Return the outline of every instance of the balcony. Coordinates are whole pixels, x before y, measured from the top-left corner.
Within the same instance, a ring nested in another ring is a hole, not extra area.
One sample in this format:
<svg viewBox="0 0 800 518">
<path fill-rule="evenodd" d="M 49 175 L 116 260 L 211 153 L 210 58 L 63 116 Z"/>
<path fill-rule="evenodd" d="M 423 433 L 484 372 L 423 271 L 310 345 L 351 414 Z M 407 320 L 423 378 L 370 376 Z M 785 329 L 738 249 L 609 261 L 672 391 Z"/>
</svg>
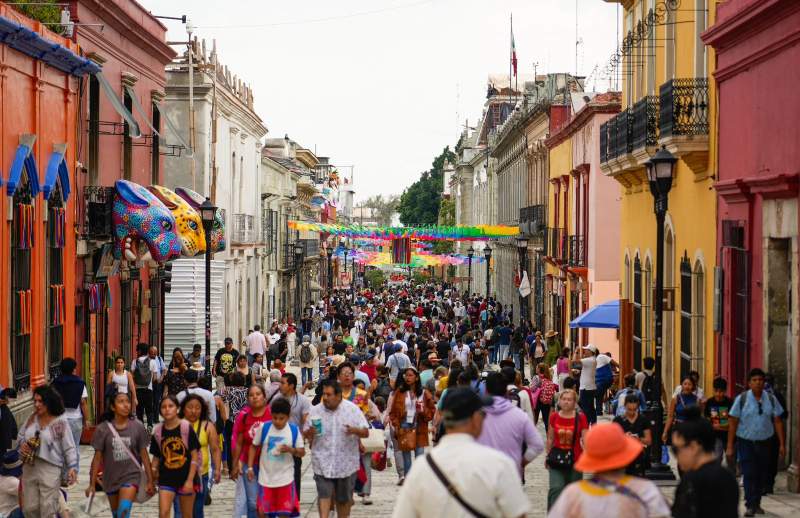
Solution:
<svg viewBox="0 0 800 518">
<path fill-rule="evenodd" d="M 608 175 L 631 169 L 636 166 L 636 162 L 632 154 L 634 149 L 634 117 L 632 109 L 626 109 L 601 125 L 600 144 L 601 167 Z"/>
<path fill-rule="evenodd" d="M 295 258 L 295 247 L 298 243 L 302 246 L 304 253 L 303 257 L 304 261 L 313 258 L 319 258 L 320 247 L 319 244 L 319 239 L 295 239 L 297 240 L 287 242 L 283 244 L 283 249 L 281 265 L 281 270 L 293 270 L 297 269 L 299 265 Z"/>
<path fill-rule="evenodd" d="M 244 245 L 256 243 L 256 237 L 255 220 L 254 216 L 245 214 L 233 214 L 232 220 L 231 239 L 232 244 L 237 245 L 235 244 Z"/>
<path fill-rule="evenodd" d="M 572 267 L 587 267 L 585 240 L 585 236 L 581 235 L 573 235 L 569 237 L 569 257 L 568 264 Z"/>
<path fill-rule="evenodd" d="M 704 177 L 708 169 L 708 156 L 709 112 L 710 108 L 707 78 L 683 78 L 671 80 L 661 85 L 660 92 L 659 143 L 684 161 L 696 175 Z"/>
<path fill-rule="evenodd" d="M 560 228 L 547 228 L 545 243 L 545 255 L 553 260 L 557 262 L 562 262 L 566 261 L 568 252 L 568 236 L 564 230 Z"/>
<path fill-rule="evenodd" d="M 534 205 L 520 208 L 519 223 L 521 234 L 528 237 L 534 237 L 542 234 L 545 229 L 546 220 L 545 205 Z"/>
<path fill-rule="evenodd" d="M 639 165 L 643 165 L 655 151 L 658 142 L 659 130 L 659 97 L 655 96 L 646 96 L 638 101 L 633 108 L 633 153 Z"/>
</svg>

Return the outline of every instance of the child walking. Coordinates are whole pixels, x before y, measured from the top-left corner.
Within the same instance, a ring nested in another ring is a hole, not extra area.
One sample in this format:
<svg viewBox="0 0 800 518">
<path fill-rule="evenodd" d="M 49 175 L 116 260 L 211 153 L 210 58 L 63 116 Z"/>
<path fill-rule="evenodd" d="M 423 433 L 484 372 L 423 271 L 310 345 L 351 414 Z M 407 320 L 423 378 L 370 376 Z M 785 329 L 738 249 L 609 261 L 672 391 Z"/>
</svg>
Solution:
<svg viewBox="0 0 800 518">
<path fill-rule="evenodd" d="M 256 456 L 257 448 L 249 448 L 247 479 L 252 481 L 257 477 L 260 488 L 257 506 L 259 518 L 295 517 L 299 516 L 299 500 L 294 481 L 294 457 L 302 457 L 305 453 L 303 440 L 298 427 L 294 424 L 288 422 L 291 410 L 290 402 L 283 398 L 276 398 L 271 405 L 272 420 L 263 423 L 254 431 L 253 446 L 261 446 L 258 473 L 256 474 L 252 468 Z"/>
</svg>

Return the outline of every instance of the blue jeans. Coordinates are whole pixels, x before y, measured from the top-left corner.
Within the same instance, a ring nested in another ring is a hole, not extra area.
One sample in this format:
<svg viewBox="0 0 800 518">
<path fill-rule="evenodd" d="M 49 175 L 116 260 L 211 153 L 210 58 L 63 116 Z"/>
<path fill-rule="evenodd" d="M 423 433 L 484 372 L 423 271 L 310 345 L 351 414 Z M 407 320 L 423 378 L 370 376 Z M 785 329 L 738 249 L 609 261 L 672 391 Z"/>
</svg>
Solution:
<svg viewBox="0 0 800 518">
<path fill-rule="evenodd" d="M 415 458 L 420 456 L 424 453 L 424 449 L 421 447 L 416 447 L 414 451 L 401 451 L 402 455 L 404 470 L 403 468 L 404 476 L 408 476 L 410 470 L 412 465 L 412 452 Z M 416 427 L 414 424 L 402 423 L 401 428 L 407 429 Z"/>
<path fill-rule="evenodd" d="M 195 501 L 194 499 L 192 518 L 204 518 L 204 508 L 205 496 L 208 490 L 208 482 L 209 478 L 208 475 L 203 475 L 201 483 L 201 488 L 199 492 L 195 493 Z M 176 496 L 173 503 L 174 518 L 182 518 L 179 503 L 179 498 Z"/>
<path fill-rule="evenodd" d="M 497 348 L 493 346 L 489 348 L 489 363 L 492 364 L 497 364 Z"/>
<path fill-rule="evenodd" d="M 312 381 L 313 379 L 313 368 L 307 367 L 302 367 L 301 370 L 301 376 L 302 384 L 305 385 L 307 381 Z"/>
<path fill-rule="evenodd" d="M 596 382 L 595 405 L 596 415 L 600 416 L 603 415 L 603 401 L 606 393 L 609 387 L 611 386 L 612 380 L 600 380 Z"/>
<path fill-rule="evenodd" d="M 509 352 L 510 344 L 499 344 L 499 353 L 498 363 L 503 360 L 507 357 Z"/>
<path fill-rule="evenodd" d="M 595 398 L 596 390 L 587 390 L 581 389 L 579 396 L 579 405 L 581 409 L 587 417 L 588 424 L 592 425 L 597 422 L 597 417 L 595 405 Z"/>
<path fill-rule="evenodd" d="M 768 472 L 769 450 L 769 440 L 759 441 L 753 441 L 747 440 L 737 437 L 736 442 L 738 458 L 742 470 L 745 507 L 752 508 L 760 507 L 761 498 Z"/>
<path fill-rule="evenodd" d="M 258 475 L 258 465 L 254 465 L 254 477 L 253 481 L 248 480 L 246 474 L 247 466 L 245 463 L 241 475 L 243 478 L 246 500 L 247 518 L 258 518 L 257 509 L 257 501 L 259 492 Z"/>
</svg>

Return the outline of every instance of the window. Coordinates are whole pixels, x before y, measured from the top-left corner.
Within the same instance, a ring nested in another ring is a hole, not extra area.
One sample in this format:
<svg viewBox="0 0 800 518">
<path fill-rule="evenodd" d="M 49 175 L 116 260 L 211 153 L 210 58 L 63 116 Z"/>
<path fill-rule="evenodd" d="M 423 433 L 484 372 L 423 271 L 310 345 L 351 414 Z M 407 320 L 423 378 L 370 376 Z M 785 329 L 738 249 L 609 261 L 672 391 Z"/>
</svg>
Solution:
<svg viewBox="0 0 800 518">
<path fill-rule="evenodd" d="M 156 132 L 153 133 L 151 145 L 151 184 L 160 184 L 160 137 L 159 133 L 155 133 L 161 131 L 161 118 L 160 111 L 156 103 L 152 103 L 152 125 Z"/>
<path fill-rule="evenodd" d="M 90 185 L 99 185 L 99 118 L 100 88 L 98 79 L 93 75 L 89 75 L 89 98 L 88 102 L 89 106 L 88 151 L 88 161 L 89 181 Z"/>
<path fill-rule="evenodd" d="M 132 317 L 133 295 L 132 281 L 129 279 L 121 280 L 120 287 L 121 309 L 120 332 L 121 355 L 127 359 L 132 358 Z"/>
<path fill-rule="evenodd" d="M 55 188 L 47 202 L 48 219 L 47 224 L 46 258 L 47 278 L 47 313 L 48 317 L 46 338 L 47 348 L 47 366 L 50 379 L 55 378 L 59 373 L 60 362 L 63 357 L 64 326 L 66 311 L 66 294 L 64 288 L 64 268 L 63 249 L 65 241 L 65 210 L 63 204 L 60 185 L 57 181 Z"/>
<path fill-rule="evenodd" d="M 681 296 L 680 319 L 680 371 L 681 379 L 686 376 L 691 369 L 692 352 L 692 306 L 693 294 L 692 271 L 691 264 L 685 252 L 680 264 L 680 288 Z"/>
<path fill-rule="evenodd" d="M 132 180 L 132 139 L 128 122 L 124 120 L 123 145 L 123 178 L 127 180 Z M 123 100 L 125 108 L 131 113 L 133 106 L 132 100 L 126 87 L 123 94 Z"/>
<path fill-rule="evenodd" d="M 642 271 L 640 259 L 638 253 L 634 259 L 633 280 L 633 353 L 634 369 L 641 370 L 642 366 L 642 285 Z"/>
<path fill-rule="evenodd" d="M 647 54 L 647 86 L 646 95 L 651 96 L 656 94 L 655 88 L 656 76 L 656 28 L 655 24 L 652 24 L 648 32 L 647 46 L 646 50 Z M 647 0 L 648 10 L 646 14 L 648 20 L 653 19 L 655 4 L 655 0 Z"/>
<path fill-rule="evenodd" d="M 653 345 L 653 338 L 652 334 L 653 326 L 653 310 L 652 303 L 653 297 L 652 270 L 650 258 L 648 256 L 645 261 L 645 265 L 642 271 L 643 278 L 642 283 L 642 331 L 643 355 L 650 356 L 655 356 L 655 351 Z"/>
<path fill-rule="evenodd" d="M 34 235 L 33 226 L 35 213 L 27 173 L 23 167 L 20 183 L 13 195 L 13 218 L 11 224 L 11 310 L 10 340 L 11 344 L 11 359 L 14 387 L 20 391 L 30 388 L 31 365 L 30 361 L 32 318 L 34 312 L 31 285 L 31 257 Z"/>
<path fill-rule="evenodd" d="M 695 0 L 695 77 L 707 77 L 707 54 L 706 47 L 701 38 L 702 33 L 706 30 L 707 26 L 708 0 Z"/>
<path fill-rule="evenodd" d="M 626 252 L 624 260 L 624 274 L 622 282 L 622 298 L 626 300 L 630 301 L 631 267 L 630 259 Z"/>
<path fill-rule="evenodd" d="M 702 263 L 698 260 L 695 265 L 693 271 L 693 295 L 694 293 L 692 328 L 693 340 L 692 357 L 694 370 L 699 371 L 701 381 L 704 375 L 705 353 L 704 347 L 705 343 L 705 283 L 704 269 Z"/>
<path fill-rule="evenodd" d="M 675 40 L 676 36 L 676 19 L 675 10 L 671 9 L 666 9 L 666 26 L 665 30 L 666 34 L 664 43 L 666 52 L 665 59 L 665 80 L 667 81 L 675 77 L 675 50 L 676 44 Z"/>
</svg>

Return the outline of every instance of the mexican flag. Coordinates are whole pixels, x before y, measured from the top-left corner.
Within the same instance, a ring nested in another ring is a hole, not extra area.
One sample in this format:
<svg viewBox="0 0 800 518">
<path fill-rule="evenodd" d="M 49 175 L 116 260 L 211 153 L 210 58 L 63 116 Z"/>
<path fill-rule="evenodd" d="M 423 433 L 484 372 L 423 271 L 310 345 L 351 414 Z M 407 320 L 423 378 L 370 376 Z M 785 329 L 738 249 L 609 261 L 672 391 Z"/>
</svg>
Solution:
<svg viewBox="0 0 800 518">
<path fill-rule="evenodd" d="M 515 44 L 513 32 L 512 28 L 511 35 L 511 64 L 513 68 L 513 73 L 514 77 L 517 77 L 517 57 Z"/>
</svg>

